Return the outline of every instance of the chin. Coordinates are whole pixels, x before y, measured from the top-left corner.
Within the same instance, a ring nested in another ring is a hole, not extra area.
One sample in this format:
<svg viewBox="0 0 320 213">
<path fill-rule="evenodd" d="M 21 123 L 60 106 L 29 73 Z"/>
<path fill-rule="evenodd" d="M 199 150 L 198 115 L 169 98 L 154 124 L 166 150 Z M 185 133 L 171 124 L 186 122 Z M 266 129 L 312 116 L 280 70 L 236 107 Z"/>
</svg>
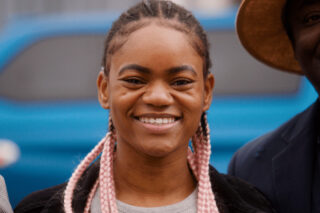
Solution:
<svg viewBox="0 0 320 213">
<path fill-rule="evenodd" d="M 152 150 L 145 150 L 145 154 L 149 156 L 150 157 L 161 158 L 166 157 L 172 153 L 173 152 L 172 150 L 160 149 L 154 149 Z"/>
<path fill-rule="evenodd" d="M 150 147 L 144 147 L 143 150 L 144 150 L 143 152 L 150 157 L 161 158 L 167 157 L 168 156 L 173 153 L 177 151 L 178 149 L 177 147 L 169 146 L 154 146 Z"/>
</svg>

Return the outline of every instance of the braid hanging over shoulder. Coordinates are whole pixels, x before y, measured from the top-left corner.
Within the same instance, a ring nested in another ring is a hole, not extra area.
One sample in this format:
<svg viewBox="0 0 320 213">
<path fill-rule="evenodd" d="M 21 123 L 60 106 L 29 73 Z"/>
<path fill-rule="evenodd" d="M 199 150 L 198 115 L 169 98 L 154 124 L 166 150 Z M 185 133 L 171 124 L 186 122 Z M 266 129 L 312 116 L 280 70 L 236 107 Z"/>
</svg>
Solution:
<svg viewBox="0 0 320 213">
<path fill-rule="evenodd" d="M 73 213 L 72 204 L 73 193 L 75 189 L 76 185 L 84 171 L 97 156 L 102 152 L 101 156 L 99 177 L 93 187 L 89 194 L 85 208 L 84 213 L 89 213 L 93 197 L 99 184 L 100 189 L 101 213 L 117 213 L 115 187 L 113 177 L 113 163 L 115 151 L 115 144 L 116 140 L 114 128 L 110 119 L 109 123 L 111 123 L 110 127 L 111 131 L 98 144 L 84 159 L 79 165 L 71 177 L 66 188 L 64 198 L 64 207 L 66 213 Z M 217 207 L 214 194 L 213 195 L 209 174 L 209 163 L 211 151 L 209 128 L 205 113 L 202 117 L 199 127 L 196 133 L 192 138 L 193 153 L 189 147 L 188 154 L 188 162 L 192 171 L 198 182 L 198 189 L 197 212 L 200 213 L 218 213 L 219 211 Z"/>
</svg>

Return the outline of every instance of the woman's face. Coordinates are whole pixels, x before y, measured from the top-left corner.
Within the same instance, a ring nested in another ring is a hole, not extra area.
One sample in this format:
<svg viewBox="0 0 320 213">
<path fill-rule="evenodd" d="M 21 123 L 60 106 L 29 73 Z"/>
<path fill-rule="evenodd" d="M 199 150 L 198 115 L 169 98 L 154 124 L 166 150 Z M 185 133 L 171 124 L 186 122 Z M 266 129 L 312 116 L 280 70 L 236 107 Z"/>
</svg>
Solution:
<svg viewBox="0 0 320 213">
<path fill-rule="evenodd" d="M 112 55 L 110 63 L 110 72 L 108 77 L 101 72 L 98 78 L 99 99 L 102 106 L 110 111 L 117 134 L 117 149 L 124 147 L 128 150 L 148 156 L 163 157 L 178 152 L 185 153 L 190 138 L 195 132 L 199 124 L 201 114 L 208 109 L 211 101 L 214 79 L 211 74 L 204 80 L 203 75 L 203 60 L 192 46 L 186 34 L 170 28 L 157 25 L 153 23 L 130 34 L 124 45 Z"/>
</svg>

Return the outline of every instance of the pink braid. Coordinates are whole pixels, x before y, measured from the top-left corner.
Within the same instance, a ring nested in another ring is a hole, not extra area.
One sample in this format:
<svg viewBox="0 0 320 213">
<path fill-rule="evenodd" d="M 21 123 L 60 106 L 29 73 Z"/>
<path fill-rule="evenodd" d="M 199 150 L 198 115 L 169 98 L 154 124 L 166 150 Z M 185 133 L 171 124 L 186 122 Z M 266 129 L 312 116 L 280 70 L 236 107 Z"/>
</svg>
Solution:
<svg viewBox="0 0 320 213">
<path fill-rule="evenodd" d="M 109 122 L 109 129 L 110 131 L 107 135 L 88 155 L 80 164 L 73 174 L 69 181 L 65 191 L 64 206 L 66 213 L 72 213 L 72 202 L 73 192 L 77 182 L 80 178 L 84 171 L 99 154 L 102 150 L 99 177 L 94 186 L 89 194 L 84 212 L 88 213 L 90 209 L 92 200 L 99 184 L 100 186 L 100 193 L 101 209 L 102 213 L 117 213 L 115 189 L 113 174 L 113 169 L 114 151 L 116 140 L 115 130 L 111 120 Z M 205 127 L 205 133 L 201 124 L 200 125 L 196 133 L 192 138 L 193 153 L 189 147 L 188 154 L 188 162 L 194 174 L 198 181 L 198 213 L 219 213 L 212 190 L 209 174 L 209 164 L 211 149 L 209 129 L 208 123 L 205 115 L 203 116 Z"/>
<path fill-rule="evenodd" d="M 188 156 L 189 163 L 190 166 L 198 180 L 198 213 L 218 213 L 219 211 L 216 204 L 214 195 L 212 191 L 210 179 L 209 174 L 209 163 L 211 150 L 210 137 L 210 132 L 208 123 L 205 114 L 203 117 L 206 130 L 205 134 L 203 130 L 201 123 L 192 141 L 194 150 L 194 153 L 188 153 L 194 155 L 194 157 Z M 192 159 L 197 162 L 197 166 L 195 167 L 191 165 L 192 163 L 189 159 Z"/>
<path fill-rule="evenodd" d="M 101 164 L 99 178 L 100 186 L 100 190 L 101 212 L 104 213 L 117 213 L 116 199 L 114 182 L 113 175 L 113 167 L 114 151 L 116 138 L 115 140 L 115 133 L 111 135 L 109 143 L 105 144 L 101 158 Z"/>
<path fill-rule="evenodd" d="M 113 205 L 111 201 L 112 199 L 114 200 L 114 204 L 116 204 L 115 200 L 116 200 L 115 196 L 115 192 L 113 180 L 113 175 L 112 169 L 108 171 L 112 173 L 108 176 L 108 172 L 102 172 L 102 169 L 100 169 L 99 176 L 99 177 L 93 187 L 88 197 L 85 209 L 84 208 L 84 213 L 89 213 L 89 211 L 91 207 L 92 200 L 96 192 L 100 182 L 102 182 L 100 187 L 101 187 L 100 193 L 101 209 L 103 209 L 102 212 L 108 212 L 109 207 Z M 109 140 L 105 143 L 102 156 L 104 153 L 108 153 L 109 152 L 104 150 L 110 143 L 110 148 L 114 149 L 114 146 L 115 142 L 111 142 L 112 140 L 115 141 L 114 138 L 116 138 L 112 135 L 115 133 L 112 133 L 108 138 Z M 111 190 L 103 190 L 101 186 L 104 185 L 108 185 L 104 182 L 108 181 L 111 182 Z M 106 168 L 105 163 L 103 164 L 102 162 L 104 158 L 103 159 L 101 155 L 101 166 L 100 168 Z M 110 156 L 114 156 L 113 150 L 112 152 L 111 154 L 110 152 Z M 102 177 L 106 175 L 103 174 L 106 174 L 108 178 Z M 116 206 L 114 206 L 113 209 L 117 210 Z M 112 196 L 107 195 L 112 194 L 114 198 L 112 198 Z M 108 155 L 104 157 L 108 158 Z M 102 207 L 104 206 L 110 206 L 108 207 Z"/>
<path fill-rule="evenodd" d="M 102 151 L 106 145 L 104 144 L 110 144 L 111 138 L 114 138 L 115 132 L 114 134 L 114 129 L 113 124 L 111 118 L 111 116 L 109 116 L 109 132 L 94 148 L 85 158 L 79 165 L 74 172 L 69 180 L 65 191 L 64 200 L 64 208 L 66 213 L 72 213 L 72 206 L 73 192 L 75 188 L 78 181 L 85 170 Z M 99 184 L 99 178 L 95 183 L 93 187 L 93 188 L 89 194 L 86 205 L 84 211 L 85 213 L 90 211 L 91 203 L 93 198 Z"/>
<path fill-rule="evenodd" d="M 192 138 L 192 145 L 193 151 L 192 153 L 190 146 L 188 150 L 188 155 L 187 157 L 189 165 L 191 168 L 193 172 L 193 173 L 197 180 L 198 180 L 198 159 L 196 158 L 197 148 L 196 144 L 199 143 L 199 137 L 196 136 L 199 134 L 197 134 L 201 127 L 201 122 L 200 124 L 197 131 L 193 137 Z"/>
<path fill-rule="evenodd" d="M 86 169 L 91 163 L 94 159 L 96 159 L 102 150 L 103 147 L 106 140 L 108 140 L 109 134 L 107 134 L 107 136 L 101 140 L 87 156 L 82 161 L 73 173 L 71 177 L 68 182 L 67 186 L 64 193 L 64 208 L 66 213 L 72 213 L 72 206 L 73 192 L 75 188 L 78 181 Z"/>
</svg>

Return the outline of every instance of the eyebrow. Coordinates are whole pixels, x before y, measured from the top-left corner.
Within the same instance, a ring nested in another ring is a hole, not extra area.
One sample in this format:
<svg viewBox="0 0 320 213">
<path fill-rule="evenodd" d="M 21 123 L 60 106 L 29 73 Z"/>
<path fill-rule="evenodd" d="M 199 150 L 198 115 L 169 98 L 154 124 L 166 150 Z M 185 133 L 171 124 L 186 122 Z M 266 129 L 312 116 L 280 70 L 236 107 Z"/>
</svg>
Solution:
<svg viewBox="0 0 320 213">
<path fill-rule="evenodd" d="M 171 68 L 168 70 L 167 70 L 170 74 L 174 74 L 184 71 L 188 71 L 192 73 L 193 75 L 197 76 L 197 74 L 195 70 L 194 70 L 192 66 L 188 65 L 184 65 L 180 66 Z"/>
<path fill-rule="evenodd" d="M 135 64 L 130 64 L 128 65 L 127 65 L 121 68 L 119 72 L 119 75 L 123 74 L 126 70 L 136 70 L 140 72 L 145 73 L 147 74 L 151 72 L 151 70 L 145 67 Z"/>
<path fill-rule="evenodd" d="M 134 64 L 130 64 L 121 68 L 119 72 L 119 75 L 123 74 L 126 70 L 135 70 L 142 73 L 149 74 L 151 73 L 151 70 L 148 68 L 144 67 L 140 65 Z M 188 65 L 183 65 L 181 66 L 173 67 L 166 70 L 166 72 L 167 72 L 172 75 L 183 71 L 188 71 L 192 73 L 192 75 L 197 76 L 197 72 L 194 70 L 192 66 Z"/>
</svg>

